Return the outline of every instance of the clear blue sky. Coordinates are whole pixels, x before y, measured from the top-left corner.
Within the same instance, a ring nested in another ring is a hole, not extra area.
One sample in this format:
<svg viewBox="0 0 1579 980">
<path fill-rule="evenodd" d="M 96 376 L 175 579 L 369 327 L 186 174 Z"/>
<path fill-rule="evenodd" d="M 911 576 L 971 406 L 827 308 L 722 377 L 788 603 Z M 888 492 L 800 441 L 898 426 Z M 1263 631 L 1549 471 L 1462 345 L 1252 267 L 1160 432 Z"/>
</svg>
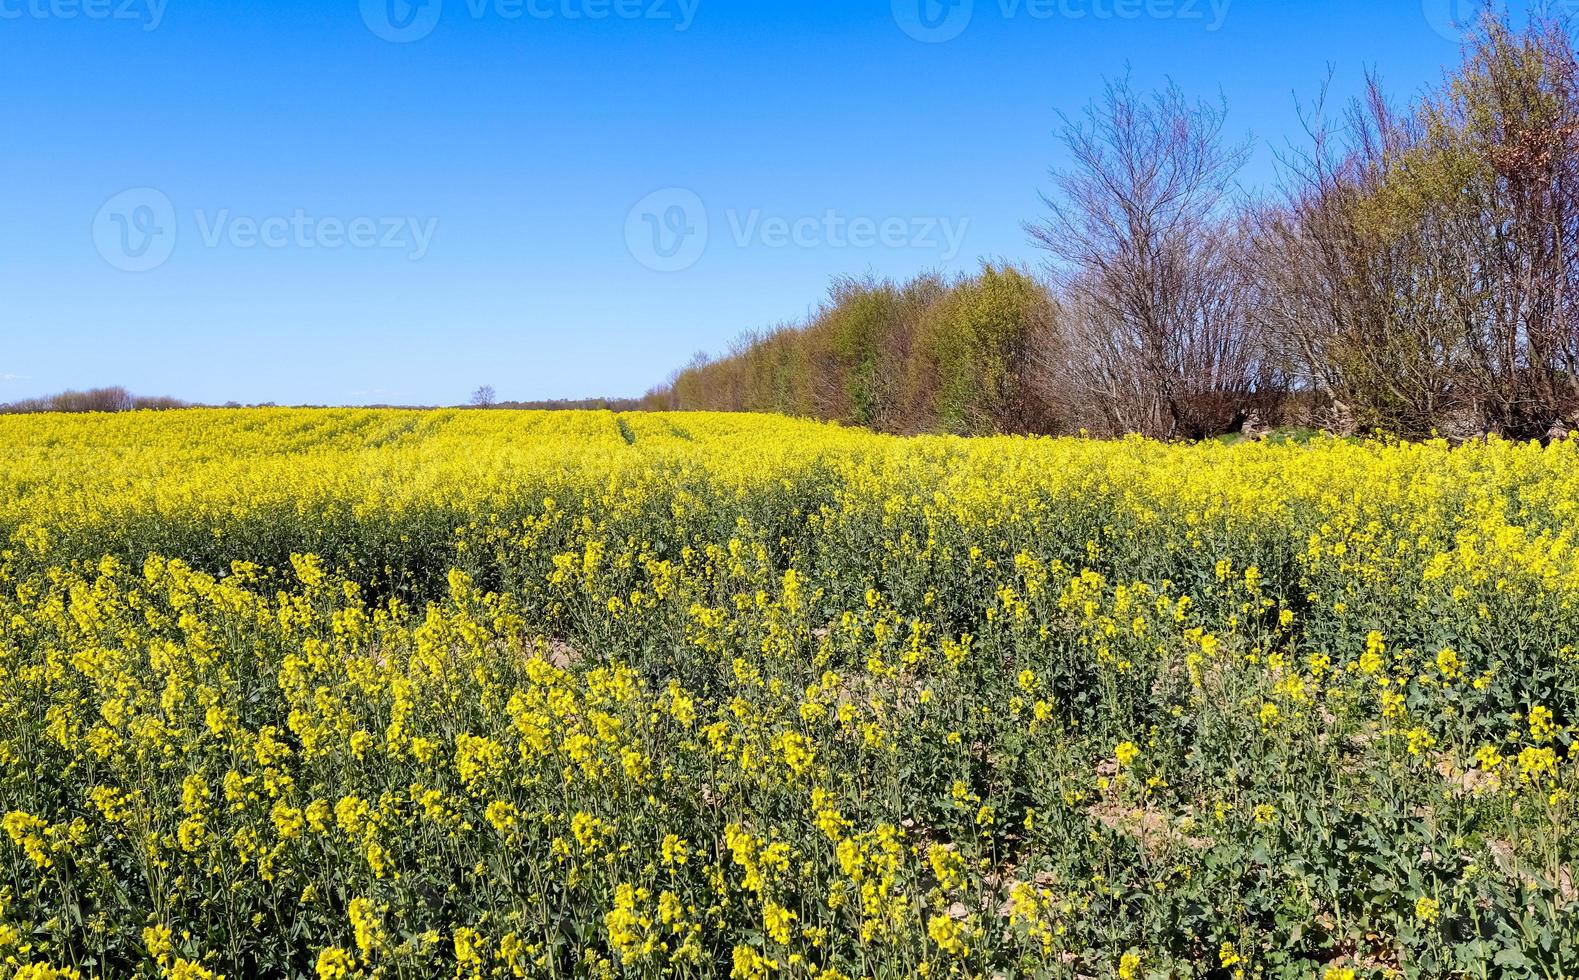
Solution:
<svg viewBox="0 0 1579 980">
<path fill-rule="evenodd" d="M 1021 227 L 1039 214 L 1058 111 L 1076 111 L 1127 64 L 1142 87 L 1171 77 L 1192 94 L 1227 97 L 1232 129 L 1258 140 L 1247 184 L 1267 181 L 1274 151 L 1298 131 L 1294 95 L 1311 96 L 1330 63 L 1345 95 L 1373 65 L 1403 97 L 1438 79 L 1459 52 L 1447 26 L 1455 0 L 982 0 L 925 0 L 649 0 L 272 0 L 0 0 L 0 401 L 105 383 L 210 402 L 458 404 L 482 382 L 513 399 L 639 394 L 699 350 L 718 351 L 742 330 L 802 318 L 835 276 L 971 270 L 984 258 L 1041 263 Z"/>
</svg>

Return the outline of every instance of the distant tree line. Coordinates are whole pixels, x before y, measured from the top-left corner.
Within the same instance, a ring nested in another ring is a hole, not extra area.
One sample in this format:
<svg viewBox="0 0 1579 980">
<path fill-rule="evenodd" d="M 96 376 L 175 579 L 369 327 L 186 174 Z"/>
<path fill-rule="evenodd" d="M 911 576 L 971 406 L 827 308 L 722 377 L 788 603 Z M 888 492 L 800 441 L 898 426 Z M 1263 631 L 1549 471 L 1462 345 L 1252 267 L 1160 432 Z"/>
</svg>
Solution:
<svg viewBox="0 0 1579 980">
<path fill-rule="evenodd" d="M 107 387 L 78 391 L 66 391 L 53 395 L 0 404 L 0 414 L 19 414 L 49 412 L 80 413 L 105 412 L 121 412 L 141 410 L 168 410 L 190 407 L 188 403 L 169 397 L 156 397 L 136 396 L 123 387 Z"/>
<path fill-rule="evenodd" d="M 206 406 L 170 397 L 136 396 L 125 388 L 116 386 L 79 391 L 68 391 L 53 395 L 0 404 L 0 414 L 57 413 L 106 413 L 148 410 L 171 410 Z M 484 386 L 473 393 L 469 405 L 478 408 L 551 411 L 604 411 L 625 412 L 642 410 L 641 400 L 633 398 L 592 398 L 576 400 L 499 401 L 491 386 Z M 228 409 L 277 407 L 273 401 L 245 406 L 232 400 L 219 407 Z M 413 406 L 371 405 L 367 408 L 408 408 Z"/>
<path fill-rule="evenodd" d="M 1537 15 L 1521 31 L 1489 7 L 1465 44 L 1463 62 L 1435 89 L 1399 110 L 1372 76 L 1362 99 L 1333 113 L 1324 94 L 1300 112 L 1309 139 L 1281 156 L 1277 195 L 1249 196 L 1237 186 L 1248 148 L 1225 137 L 1223 104 L 1190 100 L 1175 88 L 1142 95 L 1120 80 L 1060 131 L 1071 163 L 1054 174 L 1045 217 L 1028 230 L 1051 258 L 1047 275 L 997 264 L 955 279 L 926 274 L 906 283 L 842 280 L 807 322 L 745 336 L 722 358 L 699 357 L 641 400 L 645 408 L 768 411 L 836 420 L 890 431 L 1143 433 L 1166 438 L 1200 437 L 1250 424 L 1317 424 L 1344 431 L 1379 428 L 1404 434 L 1539 436 L 1572 422 L 1579 407 L 1579 69 L 1566 25 Z"/>
<path fill-rule="evenodd" d="M 639 411 L 642 406 L 639 399 L 631 398 L 600 398 L 523 401 L 492 401 L 485 403 L 477 402 L 474 395 L 471 407 L 508 410 L 555 411 L 607 411 L 618 412 Z"/>
</svg>

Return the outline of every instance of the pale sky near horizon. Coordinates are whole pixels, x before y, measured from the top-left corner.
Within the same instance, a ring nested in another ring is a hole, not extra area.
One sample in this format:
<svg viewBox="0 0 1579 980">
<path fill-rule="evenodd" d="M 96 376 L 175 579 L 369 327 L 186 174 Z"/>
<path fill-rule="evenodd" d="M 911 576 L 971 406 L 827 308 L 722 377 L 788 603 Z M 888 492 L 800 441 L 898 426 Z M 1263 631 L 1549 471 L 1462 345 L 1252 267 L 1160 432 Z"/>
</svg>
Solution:
<svg viewBox="0 0 1579 980">
<path fill-rule="evenodd" d="M 1331 65 L 1339 98 L 1356 92 L 1368 67 L 1377 69 L 1400 100 L 1439 80 L 1460 55 L 1452 24 L 1468 0 L 1280 2 L 1264 0 L 501 0 L 0 0 L 0 181 L 8 197 L 0 223 L 0 402 L 101 384 L 207 402 L 457 404 L 482 383 L 515 400 L 641 394 L 699 350 L 720 351 L 741 331 L 804 318 L 834 277 L 971 271 L 985 259 L 1041 264 L 1022 227 L 1039 216 L 1059 112 L 1076 113 L 1127 65 L 1140 88 L 1174 79 L 1188 94 L 1228 101 L 1230 132 L 1256 139 L 1246 187 L 1268 185 L 1276 151 L 1301 132 L 1295 98 L 1311 98 Z"/>
</svg>

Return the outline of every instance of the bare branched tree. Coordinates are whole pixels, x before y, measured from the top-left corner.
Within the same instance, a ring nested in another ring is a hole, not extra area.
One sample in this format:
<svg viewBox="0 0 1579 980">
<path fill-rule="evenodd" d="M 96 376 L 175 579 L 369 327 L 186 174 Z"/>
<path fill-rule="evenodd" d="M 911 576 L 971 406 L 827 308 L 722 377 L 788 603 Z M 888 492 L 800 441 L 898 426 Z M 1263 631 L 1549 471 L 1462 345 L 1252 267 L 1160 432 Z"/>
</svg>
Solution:
<svg viewBox="0 0 1579 980">
<path fill-rule="evenodd" d="M 1066 366 L 1069 381 L 1106 406 L 1113 426 L 1166 437 L 1199 435 L 1222 422 L 1213 418 L 1236 397 L 1251 390 L 1259 367 L 1246 325 L 1247 288 L 1240 274 L 1241 235 L 1228 213 L 1236 176 L 1248 156 L 1248 145 L 1227 143 L 1222 135 L 1227 110 L 1220 104 L 1190 101 L 1173 85 L 1149 97 L 1136 94 L 1125 79 L 1107 84 L 1103 97 L 1078 120 L 1065 119 L 1061 136 L 1071 160 L 1053 174 L 1056 193 L 1045 197 L 1049 217 L 1029 229 L 1035 241 L 1054 255 L 1053 273 L 1066 298 Z"/>
</svg>

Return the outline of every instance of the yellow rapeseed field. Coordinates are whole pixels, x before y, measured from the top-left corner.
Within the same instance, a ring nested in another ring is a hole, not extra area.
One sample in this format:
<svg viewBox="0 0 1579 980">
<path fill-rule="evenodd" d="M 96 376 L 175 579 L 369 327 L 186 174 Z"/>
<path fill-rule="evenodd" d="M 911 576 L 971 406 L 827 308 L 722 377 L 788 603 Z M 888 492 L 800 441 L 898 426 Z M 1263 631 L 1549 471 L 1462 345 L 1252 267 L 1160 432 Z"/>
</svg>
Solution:
<svg viewBox="0 0 1579 980">
<path fill-rule="evenodd" d="M 16 978 L 731 977 L 743 980 L 981 977 L 1579 977 L 1574 820 L 1579 699 L 1579 442 L 1214 444 L 890 437 L 774 417 L 682 414 L 246 410 L 0 418 L 0 962 Z"/>
</svg>

